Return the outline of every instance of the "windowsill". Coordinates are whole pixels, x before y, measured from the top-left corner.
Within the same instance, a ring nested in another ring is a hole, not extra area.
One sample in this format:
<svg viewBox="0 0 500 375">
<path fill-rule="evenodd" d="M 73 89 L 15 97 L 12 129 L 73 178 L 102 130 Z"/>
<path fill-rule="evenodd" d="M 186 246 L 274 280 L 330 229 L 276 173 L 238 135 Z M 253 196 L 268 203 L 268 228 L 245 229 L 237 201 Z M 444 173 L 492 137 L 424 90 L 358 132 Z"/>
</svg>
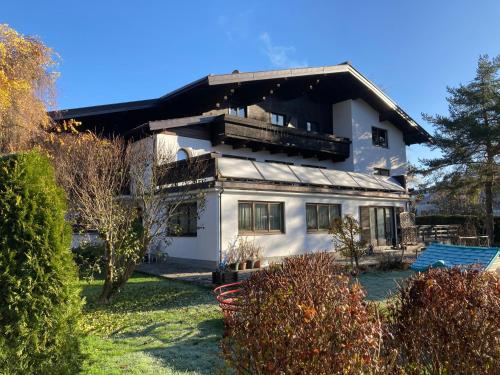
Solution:
<svg viewBox="0 0 500 375">
<path fill-rule="evenodd" d="M 171 235 L 168 237 L 173 238 L 192 238 L 197 237 L 197 234 L 185 234 L 183 235 Z"/>
<path fill-rule="evenodd" d="M 326 230 L 320 229 L 322 230 L 307 230 L 306 234 L 329 234 L 329 230 L 324 229 Z"/>
<path fill-rule="evenodd" d="M 286 233 L 282 231 L 265 231 L 267 232 L 261 231 L 263 232 L 257 231 L 246 231 L 244 232 L 238 232 L 238 235 L 246 236 L 250 236 L 269 235 L 281 235 Z"/>
<path fill-rule="evenodd" d="M 373 144 L 374 147 L 388 149 L 390 148 L 388 146 L 384 146 L 378 145 Z"/>
</svg>

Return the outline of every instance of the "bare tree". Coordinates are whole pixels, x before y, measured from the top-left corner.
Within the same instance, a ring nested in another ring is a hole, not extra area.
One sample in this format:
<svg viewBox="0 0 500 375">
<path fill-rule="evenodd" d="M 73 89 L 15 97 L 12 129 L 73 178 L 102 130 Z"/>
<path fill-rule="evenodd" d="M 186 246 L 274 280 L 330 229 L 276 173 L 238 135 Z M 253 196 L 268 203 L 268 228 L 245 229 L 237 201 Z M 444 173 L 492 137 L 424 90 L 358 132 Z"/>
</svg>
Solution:
<svg viewBox="0 0 500 375">
<path fill-rule="evenodd" d="M 347 214 L 343 219 L 337 219 L 333 221 L 330 229 L 330 233 L 333 237 L 333 241 L 336 249 L 344 256 L 350 258 L 351 266 L 354 270 L 354 264 L 356 270 L 359 269 L 359 259 L 366 254 L 366 250 L 365 241 L 359 239 L 359 237 L 361 230 L 359 223 L 355 218 Z"/>
<path fill-rule="evenodd" d="M 172 237 L 181 233 L 183 229 L 179 219 L 185 214 L 184 208 L 187 203 L 194 203 L 196 208 L 194 215 L 198 216 L 204 206 L 204 195 L 199 186 L 207 164 L 198 160 L 186 160 L 182 162 L 175 162 L 175 153 L 169 151 L 155 156 L 152 145 L 153 139 L 147 138 L 137 142 L 128 144 L 121 138 L 103 139 L 89 132 L 58 137 L 57 142 L 51 142 L 49 149 L 53 156 L 59 181 L 67 191 L 75 220 L 86 229 L 97 230 L 104 244 L 105 281 L 99 300 L 103 303 L 109 303 L 131 276 L 136 266 L 153 246 L 160 244 L 167 247 Z"/>
</svg>

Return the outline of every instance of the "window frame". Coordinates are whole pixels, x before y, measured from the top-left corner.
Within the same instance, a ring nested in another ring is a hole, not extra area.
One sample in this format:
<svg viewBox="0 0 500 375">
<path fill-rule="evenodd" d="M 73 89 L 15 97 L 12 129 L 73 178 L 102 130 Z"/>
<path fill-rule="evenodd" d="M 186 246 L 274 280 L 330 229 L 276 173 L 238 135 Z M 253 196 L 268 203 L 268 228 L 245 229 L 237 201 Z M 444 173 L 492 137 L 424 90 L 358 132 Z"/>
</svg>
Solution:
<svg viewBox="0 0 500 375">
<path fill-rule="evenodd" d="M 238 232 L 239 235 L 263 235 L 282 234 L 286 234 L 285 227 L 285 203 L 281 201 L 258 201 L 242 200 L 238 202 L 237 208 Z M 256 223 L 255 208 L 256 204 L 267 204 L 267 230 L 255 230 Z M 252 222 L 251 224 L 252 230 L 244 230 L 240 229 L 240 215 L 239 217 L 240 204 L 251 204 L 251 217 Z M 280 226 L 280 230 L 271 230 L 271 221 L 269 218 L 270 214 L 270 205 L 274 205 L 278 204 L 280 207 L 281 215 Z"/>
<path fill-rule="evenodd" d="M 286 127 L 286 115 L 282 113 L 274 112 L 270 112 L 270 123 L 275 126 L 284 127 Z M 283 119 L 283 125 L 279 125 L 279 124 L 273 122 L 273 116 L 282 117 Z"/>
<path fill-rule="evenodd" d="M 389 148 L 388 139 L 388 130 L 383 128 L 372 126 L 372 145 L 377 146 L 375 147 Z M 384 138 L 385 142 L 381 144 L 379 141 L 381 136 L 378 134 L 382 132 L 386 134 Z"/>
<path fill-rule="evenodd" d="M 374 168 L 374 173 L 372 174 L 379 176 L 390 176 L 390 169 L 384 168 Z"/>
<path fill-rule="evenodd" d="M 167 228 L 169 237 L 197 237 L 198 223 L 198 207 L 197 202 L 184 202 L 177 205 L 174 210 L 169 227 Z M 183 208 L 181 206 L 188 206 L 187 219 L 187 231 L 182 233 L 174 233 L 171 228 L 176 225 L 181 226 L 180 221 L 181 214 L 174 212 Z M 195 232 L 191 232 L 190 229 L 193 218 L 195 222 L 196 226 Z M 192 210 L 194 206 L 194 217 Z"/>
<path fill-rule="evenodd" d="M 330 216 L 331 208 L 334 207 L 338 207 L 339 213 L 339 218 L 342 218 L 342 204 L 338 203 L 319 203 L 309 202 L 305 204 L 306 212 L 306 232 L 314 234 L 315 233 L 328 233 L 329 229 L 320 228 L 319 217 L 319 207 L 324 206 L 328 207 L 328 216 L 329 222 L 331 225 L 332 220 Z M 316 228 L 309 228 L 307 221 L 307 212 L 308 206 L 315 206 L 316 224 Z"/>
<path fill-rule="evenodd" d="M 242 106 L 238 105 L 232 106 L 231 104 L 228 108 L 228 113 L 229 115 L 241 118 L 246 118 L 248 117 L 248 113 L 247 106 Z M 243 116 L 240 116 L 239 113 L 240 110 L 243 110 Z M 232 114 L 231 111 L 234 109 L 236 114 Z"/>
<path fill-rule="evenodd" d="M 318 133 L 320 128 L 319 123 L 316 121 L 312 121 L 308 120 L 307 122 L 306 120 L 306 131 L 309 132 L 314 132 Z M 312 129 L 315 127 L 316 127 L 316 130 Z"/>
</svg>

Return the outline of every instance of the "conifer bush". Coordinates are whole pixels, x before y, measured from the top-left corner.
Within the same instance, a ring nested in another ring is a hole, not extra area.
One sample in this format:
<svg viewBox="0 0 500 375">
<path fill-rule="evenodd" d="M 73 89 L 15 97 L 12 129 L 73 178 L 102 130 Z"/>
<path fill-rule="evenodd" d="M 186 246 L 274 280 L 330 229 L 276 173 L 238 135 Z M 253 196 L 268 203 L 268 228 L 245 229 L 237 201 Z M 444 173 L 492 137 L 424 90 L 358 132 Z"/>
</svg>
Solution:
<svg viewBox="0 0 500 375">
<path fill-rule="evenodd" d="M 399 352 L 399 363 L 407 373 L 452 374 L 498 374 L 500 359 L 500 277 L 495 274 L 469 269 L 432 269 L 424 273 L 417 273 L 402 284 L 396 298 L 389 306 L 389 330 L 393 339 L 387 343 Z"/>
<path fill-rule="evenodd" d="M 226 317 L 229 328 L 222 344 L 222 352 L 228 364 L 240 373 L 265 374 L 349 374 L 374 373 L 380 370 L 380 351 L 383 331 L 375 306 L 364 301 L 365 294 L 358 283 L 353 283 L 345 273 L 345 269 L 335 264 L 330 253 L 316 253 L 286 259 L 282 265 L 276 265 L 255 273 L 242 284 L 241 294 L 237 302 L 239 307 L 235 315 Z"/>
<path fill-rule="evenodd" d="M 53 170 L 48 159 L 35 152 L 0 157 L 0 374 L 72 374 L 77 372 L 80 359 L 78 339 L 78 326 L 82 303 L 76 284 L 76 268 L 70 251 L 71 229 L 64 219 L 65 211 L 65 199 L 63 191 L 56 186 Z"/>
</svg>

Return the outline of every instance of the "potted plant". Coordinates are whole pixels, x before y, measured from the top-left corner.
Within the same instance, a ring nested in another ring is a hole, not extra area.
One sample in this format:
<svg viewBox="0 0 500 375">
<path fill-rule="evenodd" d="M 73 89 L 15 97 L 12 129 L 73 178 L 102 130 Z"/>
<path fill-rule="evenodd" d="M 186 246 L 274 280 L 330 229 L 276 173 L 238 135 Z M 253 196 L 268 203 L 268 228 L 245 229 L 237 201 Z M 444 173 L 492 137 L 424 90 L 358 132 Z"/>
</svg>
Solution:
<svg viewBox="0 0 500 375">
<path fill-rule="evenodd" d="M 232 271 L 228 268 L 228 264 L 223 261 L 219 265 L 216 271 L 212 272 L 212 283 L 215 284 L 219 284 L 217 285 L 224 284 L 238 281 L 238 274 L 236 271 Z"/>
</svg>

